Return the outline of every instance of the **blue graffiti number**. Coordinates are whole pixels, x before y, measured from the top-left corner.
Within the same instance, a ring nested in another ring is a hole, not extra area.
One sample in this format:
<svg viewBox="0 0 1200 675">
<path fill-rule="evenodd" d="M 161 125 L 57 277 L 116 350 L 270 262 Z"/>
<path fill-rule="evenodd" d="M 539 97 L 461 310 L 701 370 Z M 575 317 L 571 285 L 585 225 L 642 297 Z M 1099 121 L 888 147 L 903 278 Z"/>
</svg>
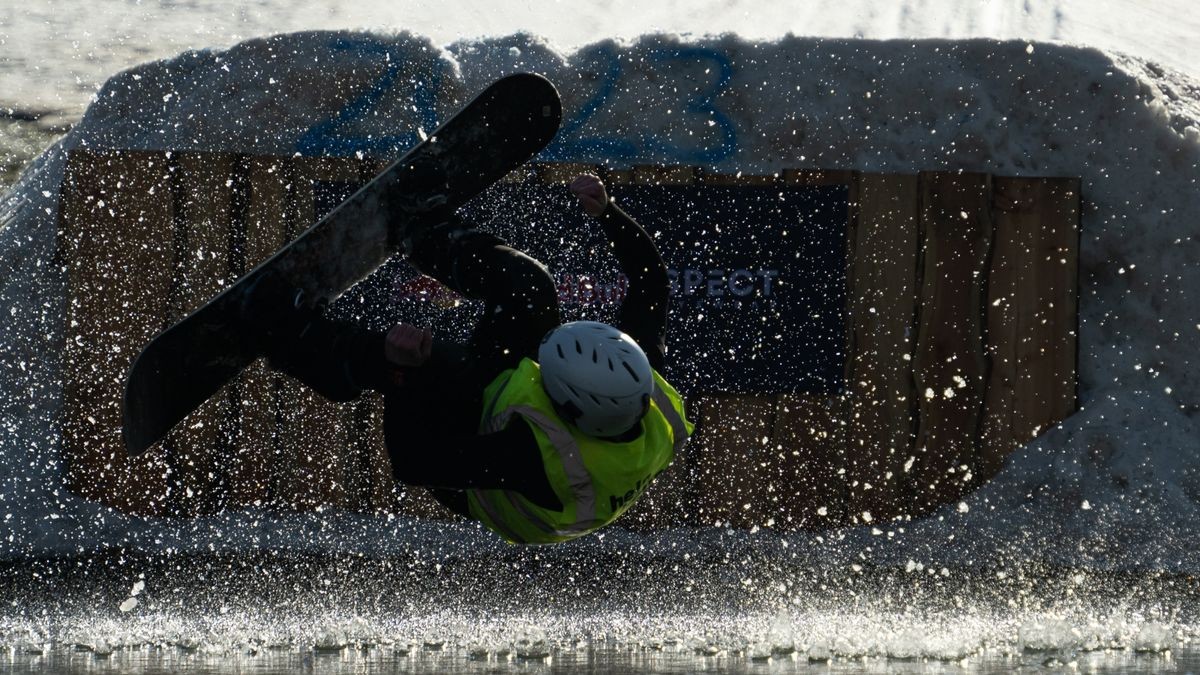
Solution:
<svg viewBox="0 0 1200 675">
<path fill-rule="evenodd" d="M 717 76 L 708 89 L 699 92 L 685 103 L 685 110 L 704 120 L 705 125 L 716 127 L 720 134 L 720 142 L 714 146 L 689 149 L 658 141 L 652 137 L 647 139 L 647 146 L 654 154 L 687 164 L 714 164 L 730 156 L 736 151 L 738 142 L 736 128 L 732 120 L 715 105 L 716 98 L 727 89 L 732 79 L 733 68 L 726 56 L 711 49 L 697 48 L 656 50 L 651 57 L 657 62 L 688 61 L 711 62 L 716 68 Z"/>
<path fill-rule="evenodd" d="M 639 155 L 639 148 L 626 138 L 582 135 L 588 124 L 597 113 L 604 108 L 613 94 L 622 75 L 622 68 L 619 57 L 611 47 L 601 45 L 592 52 L 601 60 L 604 70 L 595 93 L 573 116 L 566 120 L 555 140 L 538 158 L 548 161 L 595 161 L 600 159 L 633 160 Z"/>
<path fill-rule="evenodd" d="M 650 52 L 651 62 L 668 65 L 672 62 L 695 62 L 712 64 L 706 73 L 715 70 L 717 74 L 709 87 L 698 89 L 692 97 L 682 102 L 682 109 L 707 126 L 716 127 L 720 140 L 701 147 L 685 147 L 659 140 L 647 130 L 626 129 L 622 135 L 584 135 L 594 117 L 610 103 L 624 74 L 621 59 L 610 46 L 601 46 L 591 54 L 599 59 L 603 73 L 599 78 L 596 91 L 564 125 L 555 143 L 540 155 L 540 159 L 551 161 L 579 161 L 590 162 L 604 160 L 620 161 L 653 160 L 691 164 L 714 164 L 735 154 L 738 144 L 736 127 L 731 118 L 717 107 L 716 100 L 728 88 L 733 76 L 733 67 L 725 55 L 714 50 L 702 48 L 661 49 Z"/>
<path fill-rule="evenodd" d="M 345 134 L 346 130 L 369 115 L 385 96 L 392 95 L 403 66 L 407 57 L 390 46 L 364 39 L 337 39 L 331 45 L 334 51 L 352 51 L 359 55 L 375 59 L 381 58 L 385 65 L 384 71 L 368 90 L 351 101 L 332 118 L 310 128 L 297 142 L 297 151 L 306 156 L 348 155 L 360 152 L 381 156 L 397 155 L 421 141 L 416 130 L 412 129 L 398 135 L 360 136 Z M 427 77 L 412 79 L 413 89 L 409 96 L 422 128 L 428 132 L 436 127 L 438 119 L 436 103 L 443 75 L 441 62 L 436 60 Z"/>
<path fill-rule="evenodd" d="M 545 161 L 658 161 L 708 165 L 715 164 L 733 155 L 739 146 L 736 125 L 717 105 L 717 98 L 729 88 L 734 70 L 727 56 L 715 50 L 703 48 L 675 48 L 654 50 L 650 54 L 651 62 L 665 65 L 669 71 L 671 63 L 696 63 L 709 66 L 704 73 L 716 72 L 708 87 L 701 86 L 688 98 L 680 102 L 680 109 L 697 123 L 716 130 L 716 138 L 697 147 L 683 146 L 658 139 L 647 129 L 622 129 L 620 135 L 599 135 L 590 133 L 595 116 L 611 105 L 624 75 L 621 59 L 612 46 L 596 47 L 590 55 L 598 59 L 600 72 L 596 90 L 564 124 L 555 140 L 538 158 Z M 393 47 L 366 39 L 337 39 L 331 45 L 335 51 L 353 51 L 357 55 L 384 62 L 384 70 L 368 90 L 349 102 L 333 117 L 310 128 L 297 142 L 297 150 L 304 155 L 348 155 L 360 152 L 382 156 L 396 155 L 421 141 L 414 129 L 398 135 L 354 135 L 349 132 L 356 124 L 369 116 L 386 97 L 405 95 L 395 91 L 406 58 Z M 436 59 L 427 76 L 410 79 L 412 89 L 407 95 L 423 128 L 430 132 L 438 123 L 437 98 L 444 79 L 444 65 Z"/>
</svg>

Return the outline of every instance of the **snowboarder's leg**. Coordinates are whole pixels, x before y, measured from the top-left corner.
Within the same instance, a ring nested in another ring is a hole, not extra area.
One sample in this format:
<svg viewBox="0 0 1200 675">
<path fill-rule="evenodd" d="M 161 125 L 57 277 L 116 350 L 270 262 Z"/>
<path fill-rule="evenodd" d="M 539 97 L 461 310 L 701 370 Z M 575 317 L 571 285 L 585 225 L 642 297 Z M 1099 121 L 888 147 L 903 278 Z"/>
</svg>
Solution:
<svg viewBox="0 0 1200 675">
<path fill-rule="evenodd" d="M 350 323 L 329 320 L 323 316 L 324 302 L 306 297 L 274 275 L 266 274 L 250 289 L 241 310 L 242 320 L 248 327 L 247 336 L 255 342 L 257 351 L 267 357 L 271 367 L 294 377 L 330 400 L 342 402 L 356 399 L 364 389 L 380 388 L 386 381 L 383 347 L 384 334 L 367 330 Z"/>
<path fill-rule="evenodd" d="M 534 356 L 543 335 L 561 323 L 555 281 L 543 264 L 495 236 L 475 229 L 469 222 L 455 218 L 432 228 L 413 244 L 409 259 L 418 268 L 462 295 L 486 302 L 485 310 L 472 335 L 471 348 L 483 374 L 494 375 L 505 368 L 515 366 L 521 358 Z"/>
<path fill-rule="evenodd" d="M 385 386 L 386 367 L 382 359 L 384 334 L 348 323 L 315 317 L 304 332 L 293 339 L 279 343 L 268 351 L 268 359 L 272 367 L 299 380 L 329 400 L 343 402 L 355 400 L 366 389 L 378 389 Z"/>
</svg>

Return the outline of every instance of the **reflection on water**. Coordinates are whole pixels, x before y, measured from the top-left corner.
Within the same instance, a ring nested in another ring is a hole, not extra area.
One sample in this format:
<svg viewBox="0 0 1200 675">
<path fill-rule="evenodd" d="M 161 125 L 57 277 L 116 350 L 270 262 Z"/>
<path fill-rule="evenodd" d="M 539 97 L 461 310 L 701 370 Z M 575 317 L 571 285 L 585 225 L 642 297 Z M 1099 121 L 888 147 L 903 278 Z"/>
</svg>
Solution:
<svg viewBox="0 0 1200 675">
<path fill-rule="evenodd" d="M 700 654 L 678 647 L 632 647 L 601 644 L 554 650 L 550 656 L 522 658 L 512 654 L 472 654 L 460 648 L 424 647 L 411 650 L 391 647 L 362 649 L 320 650 L 269 649 L 253 653 L 210 653 L 173 647 L 125 649 L 106 654 L 58 648 L 39 654 L 17 652 L 0 656 L 0 669 L 14 673 L 186 673 L 190 674 L 213 673 L 271 674 L 280 673 L 504 673 L 736 673 L 759 674 L 814 673 L 999 673 L 1017 670 L 1116 673 L 1193 672 L 1200 668 L 1200 652 L 1191 649 L 1176 653 L 1146 654 L 1123 649 L 1080 653 L 985 651 L 972 657 L 950 662 L 926 659 L 899 659 L 876 656 L 811 660 L 795 653 L 754 657 L 737 653 Z"/>
</svg>

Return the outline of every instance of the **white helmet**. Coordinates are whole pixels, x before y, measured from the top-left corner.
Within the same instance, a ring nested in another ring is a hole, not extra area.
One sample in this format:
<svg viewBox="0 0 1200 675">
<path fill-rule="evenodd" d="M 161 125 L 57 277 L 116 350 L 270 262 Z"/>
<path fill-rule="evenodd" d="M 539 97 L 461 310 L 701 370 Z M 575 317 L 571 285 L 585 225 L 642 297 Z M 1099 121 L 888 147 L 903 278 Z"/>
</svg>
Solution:
<svg viewBox="0 0 1200 675">
<path fill-rule="evenodd" d="M 631 337 L 612 326 L 594 321 L 578 321 L 564 324 L 546 334 L 539 348 L 538 356 L 544 388 L 560 414 L 586 434 L 600 438 L 617 436 L 627 431 L 640 421 L 647 410 L 654 385 L 651 366 L 644 352 Z"/>
</svg>

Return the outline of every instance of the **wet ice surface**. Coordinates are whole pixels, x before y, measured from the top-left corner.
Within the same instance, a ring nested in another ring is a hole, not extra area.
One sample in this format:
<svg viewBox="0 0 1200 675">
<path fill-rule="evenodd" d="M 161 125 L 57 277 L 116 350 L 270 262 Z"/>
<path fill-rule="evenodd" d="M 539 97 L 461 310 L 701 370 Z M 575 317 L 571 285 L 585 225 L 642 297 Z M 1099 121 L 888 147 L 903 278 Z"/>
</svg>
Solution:
<svg viewBox="0 0 1200 675">
<path fill-rule="evenodd" d="M 920 659 L 892 660 L 873 657 L 846 659 L 811 660 L 796 654 L 751 658 L 723 654 L 712 656 L 676 649 L 627 649 L 609 646 L 585 646 L 542 658 L 500 657 L 478 657 L 450 650 L 430 648 L 407 652 L 387 647 L 325 651 L 270 650 L 253 654 L 211 654 L 185 649 L 144 649 L 123 651 L 104 656 L 79 651 L 59 650 L 37 655 L 15 655 L 5 661 L 8 672 L 143 673 L 216 673 L 233 672 L 251 674 L 314 672 L 335 674 L 372 672 L 549 673 L 814 673 L 1006 673 L 1015 670 L 1056 672 L 1064 670 L 1081 672 L 1132 673 L 1194 672 L 1200 665 L 1200 654 L 1190 651 L 1162 656 L 1119 651 L 1101 651 L 1077 655 L 1066 661 L 1052 654 L 1030 653 L 1015 655 L 988 654 L 959 662 L 949 663 Z"/>
<path fill-rule="evenodd" d="M 301 669 L 317 672 L 498 672 L 874 672 L 879 670 L 1000 672 L 1018 666 L 1114 671 L 1190 670 L 1200 666 L 1196 612 L 1200 584 L 1190 576 L 1053 569 L 950 570 L 791 564 L 748 548 L 731 547 L 721 554 L 671 557 L 628 550 L 574 554 L 516 549 L 497 556 L 411 554 L 378 559 L 350 556 L 305 557 L 286 552 L 239 555 L 142 555 L 111 553 L 98 557 L 8 563 L 0 574 L 0 663 L 19 672 L 290 672 Z"/>
</svg>

